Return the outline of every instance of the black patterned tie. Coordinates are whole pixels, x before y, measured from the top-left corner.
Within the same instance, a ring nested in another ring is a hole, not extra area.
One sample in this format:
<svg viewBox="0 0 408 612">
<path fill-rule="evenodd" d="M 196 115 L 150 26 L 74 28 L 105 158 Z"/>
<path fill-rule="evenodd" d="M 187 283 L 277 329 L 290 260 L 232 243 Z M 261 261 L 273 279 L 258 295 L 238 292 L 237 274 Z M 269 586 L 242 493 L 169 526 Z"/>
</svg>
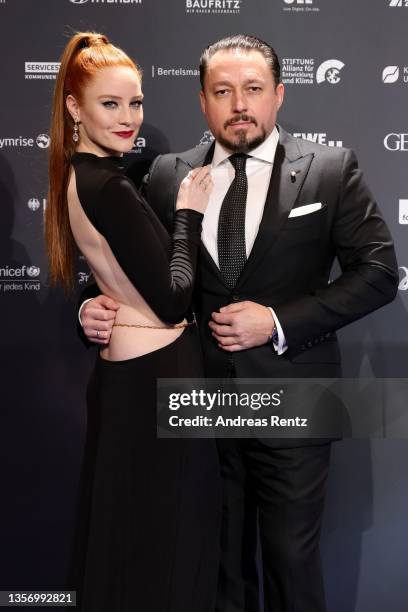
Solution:
<svg viewBox="0 0 408 612">
<path fill-rule="evenodd" d="M 246 202 L 248 190 L 248 183 L 245 168 L 248 155 L 241 153 L 228 157 L 235 169 L 235 176 L 227 192 L 222 204 L 219 217 L 217 242 L 218 248 L 219 268 L 231 288 L 235 287 L 242 270 L 246 262 L 245 231 L 245 220 Z"/>
</svg>

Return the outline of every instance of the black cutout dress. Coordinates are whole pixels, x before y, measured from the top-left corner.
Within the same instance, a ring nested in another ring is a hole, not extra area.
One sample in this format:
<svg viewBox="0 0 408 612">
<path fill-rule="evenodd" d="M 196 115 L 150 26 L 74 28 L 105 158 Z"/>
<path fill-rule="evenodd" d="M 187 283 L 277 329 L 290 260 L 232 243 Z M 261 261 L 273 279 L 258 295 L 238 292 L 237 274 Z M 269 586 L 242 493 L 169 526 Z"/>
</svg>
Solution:
<svg viewBox="0 0 408 612">
<path fill-rule="evenodd" d="M 83 612 L 214 612 L 218 568 L 220 511 L 220 482 L 218 461 L 214 440 L 158 439 L 156 435 L 156 377 L 202 377 L 201 356 L 196 326 L 190 326 L 172 343 L 143 356 L 120 361 L 107 361 L 98 356 L 88 389 L 88 421 L 70 585 L 77 590 L 78 608 Z M 75 153 L 72 159 L 80 203 L 92 224 L 105 238 L 122 269 L 153 310 L 164 322 L 173 323 L 181 321 L 189 308 L 193 286 L 202 215 L 192 210 L 176 211 L 172 240 L 155 214 L 122 171 L 120 157 L 100 157 L 86 153 Z"/>
</svg>

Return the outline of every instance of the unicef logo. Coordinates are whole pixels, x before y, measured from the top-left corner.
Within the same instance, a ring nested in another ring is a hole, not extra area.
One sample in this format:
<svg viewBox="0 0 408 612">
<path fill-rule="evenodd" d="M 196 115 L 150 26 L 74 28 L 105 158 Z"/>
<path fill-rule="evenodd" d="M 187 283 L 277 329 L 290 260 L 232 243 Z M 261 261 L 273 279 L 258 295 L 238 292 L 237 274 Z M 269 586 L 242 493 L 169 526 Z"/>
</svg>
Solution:
<svg viewBox="0 0 408 612">
<path fill-rule="evenodd" d="M 210 144 L 214 141 L 214 137 L 210 130 L 206 130 L 208 131 L 205 131 L 201 139 L 200 140 L 199 145 L 203 145 Z"/>
<path fill-rule="evenodd" d="M 316 80 L 319 84 L 325 81 L 333 85 L 339 83 L 341 79 L 340 71 L 341 71 L 345 64 L 339 60 L 333 59 L 323 62 L 318 68 L 316 74 Z"/>
<path fill-rule="evenodd" d="M 78 4 L 83 4 L 89 1 L 87 0 L 70 0 L 71 3 Z"/>
<path fill-rule="evenodd" d="M 35 198 L 30 198 L 27 203 L 28 207 L 31 211 L 37 211 L 40 207 L 40 203 L 39 199 Z"/>
<path fill-rule="evenodd" d="M 37 266 L 30 266 L 27 268 L 27 272 L 28 276 L 33 277 L 38 277 L 40 273 L 40 268 Z"/>
</svg>

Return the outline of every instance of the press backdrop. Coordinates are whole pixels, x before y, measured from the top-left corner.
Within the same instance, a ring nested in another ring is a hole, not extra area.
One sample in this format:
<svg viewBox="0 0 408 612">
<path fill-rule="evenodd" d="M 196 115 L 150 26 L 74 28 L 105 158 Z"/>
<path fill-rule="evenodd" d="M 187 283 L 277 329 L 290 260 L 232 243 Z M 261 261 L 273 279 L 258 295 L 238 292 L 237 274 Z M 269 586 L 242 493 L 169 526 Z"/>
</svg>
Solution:
<svg viewBox="0 0 408 612">
<path fill-rule="evenodd" d="M 95 352 L 85 350 L 75 335 L 76 299 L 67 300 L 58 290 L 50 290 L 43 241 L 43 213 L 46 202 L 50 107 L 58 60 L 69 35 L 76 30 L 93 29 L 104 33 L 137 60 L 144 70 L 145 123 L 128 162 L 135 178 L 141 177 L 156 154 L 187 149 L 211 139 L 198 105 L 198 58 L 205 45 L 225 35 L 242 32 L 256 35 L 273 44 L 281 58 L 286 97 L 279 121 L 289 132 L 332 146 L 353 147 L 393 234 L 400 266 L 400 291 L 395 303 L 340 332 L 346 376 L 407 377 L 408 233 L 407 123 L 408 59 L 406 43 L 408 0 L 0 0 L 0 344 L 1 348 L 0 435 L 1 504 L 0 589 L 61 589 L 67 564 L 85 423 L 84 389 Z M 334 445 L 322 547 L 330 612 L 405 612 L 408 595 L 406 572 L 408 537 L 407 440 L 395 439 L 346 441 Z M 83 260 L 78 259 L 78 291 L 89 274 Z"/>
</svg>

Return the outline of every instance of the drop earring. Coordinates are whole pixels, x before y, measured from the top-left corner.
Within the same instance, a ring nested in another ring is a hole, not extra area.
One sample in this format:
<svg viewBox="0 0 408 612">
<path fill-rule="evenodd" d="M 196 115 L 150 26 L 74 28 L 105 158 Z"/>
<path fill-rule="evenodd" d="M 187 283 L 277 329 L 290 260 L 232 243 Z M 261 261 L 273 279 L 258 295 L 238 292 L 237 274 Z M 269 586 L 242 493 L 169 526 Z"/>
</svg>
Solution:
<svg viewBox="0 0 408 612">
<path fill-rule="evenodd" d="M 72 137 L 74 143 L 78 143 L 79 139 L 79 134 L 78 121 L 75 120 L 74 123 L 74 129 Z"/>
</svg>

